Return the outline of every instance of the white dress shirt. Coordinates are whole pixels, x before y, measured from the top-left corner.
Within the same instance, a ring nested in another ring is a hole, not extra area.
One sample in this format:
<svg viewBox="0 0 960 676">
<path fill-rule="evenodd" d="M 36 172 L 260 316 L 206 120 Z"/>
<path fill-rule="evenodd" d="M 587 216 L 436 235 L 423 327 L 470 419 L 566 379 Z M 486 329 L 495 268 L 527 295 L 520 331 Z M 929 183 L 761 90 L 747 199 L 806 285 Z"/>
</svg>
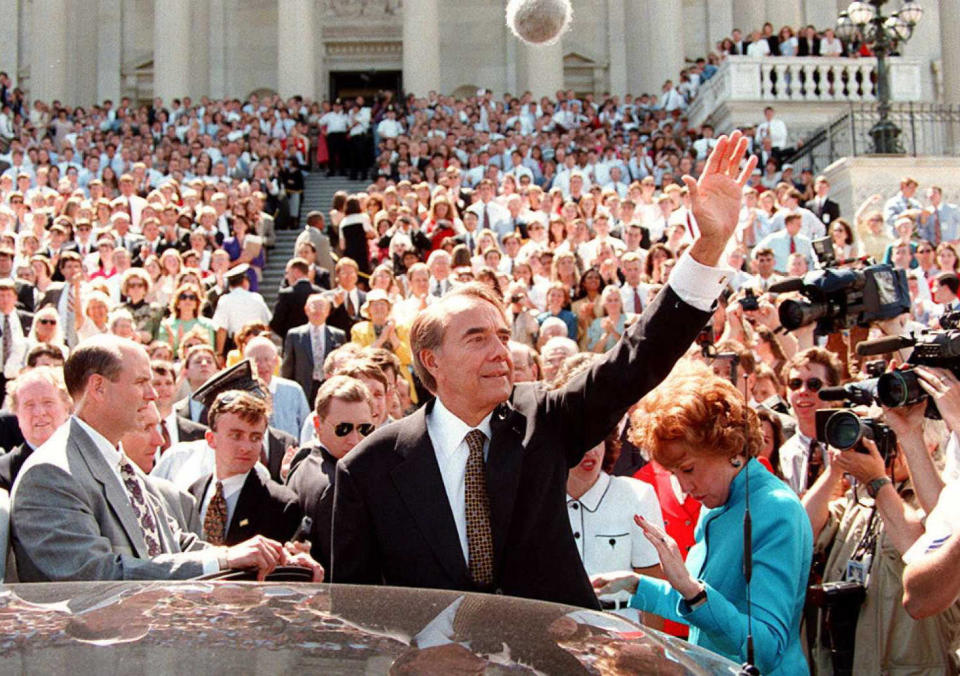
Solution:
<svg viewBox="0 0 960 676">
<path fill-rule="evenodd" d="M 465 438 L 470 431 L 477 429 L 484 433 L 486 439 L 484 443 L 484 458 L 486 458 L 492 433 L 490 423 L 493 413 L 488 414 L 475 429 L 470 427 L 447 409 L 438 397 L 426 420 L 427 432 L 435 452 L 440 471 L 457 530 L 465 562 L 469 565 L 465 503 L 465 473 L 469 451 Z"/>
</svg>

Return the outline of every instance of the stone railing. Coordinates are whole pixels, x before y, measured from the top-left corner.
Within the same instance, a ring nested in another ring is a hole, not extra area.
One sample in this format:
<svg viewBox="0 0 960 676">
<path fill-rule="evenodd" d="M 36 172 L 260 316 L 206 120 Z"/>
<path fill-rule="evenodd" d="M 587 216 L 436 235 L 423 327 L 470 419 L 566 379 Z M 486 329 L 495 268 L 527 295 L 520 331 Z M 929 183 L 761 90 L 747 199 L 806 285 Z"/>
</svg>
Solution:
<svg viewBox="0 0 960 676">
<path fill-rule="evenodd" d="M 691 124 L 697 125 L 705 122 L 720 105 L 733 102 L 755 102 L 765 104 L 800 102 L 815 102 L 820 104 L 876 101 L 876 80 L 877 62 L 875 58 L 779 57 L 755 58 L 739 56 L 727 58 L 713 77 L 700 88 L 688 111 Z M 921 60 L 899 57 L 887 59 L 891 96 L 892 101 L 919 101 L 922 95 Z"/>
</svg>

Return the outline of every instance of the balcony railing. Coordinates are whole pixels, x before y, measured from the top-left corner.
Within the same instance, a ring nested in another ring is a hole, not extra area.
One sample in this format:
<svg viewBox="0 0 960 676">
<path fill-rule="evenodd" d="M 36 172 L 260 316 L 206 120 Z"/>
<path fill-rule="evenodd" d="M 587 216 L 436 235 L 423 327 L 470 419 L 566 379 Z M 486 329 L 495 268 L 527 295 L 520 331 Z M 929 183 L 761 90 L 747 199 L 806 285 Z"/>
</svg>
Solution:
<svg viewBox="0 0 960 676">
<path fill-rule="evenodd" d="M 731 56 L 726 59 L 712 78 L 701 87 L 687 112 L 692 124 L 702 124 L 720 106 L 728 102 L 752 102 L 775 104 L 780 102 L 863 103 L 876 101 L 877 62 L 875 58 L 781 57 L 755 58 L 740 56 Z M 919 101 L 922 95 L 921 60 L 899 57 L 887 59 L 892 101 Z"/>
</svg>

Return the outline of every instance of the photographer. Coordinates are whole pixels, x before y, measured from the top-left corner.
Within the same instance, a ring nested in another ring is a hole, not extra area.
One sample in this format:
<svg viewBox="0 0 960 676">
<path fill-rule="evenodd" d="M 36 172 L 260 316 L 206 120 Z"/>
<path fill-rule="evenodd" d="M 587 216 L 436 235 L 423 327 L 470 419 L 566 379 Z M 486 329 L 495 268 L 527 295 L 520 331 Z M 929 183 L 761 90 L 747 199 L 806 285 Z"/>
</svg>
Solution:
<svg viewBox="0 0 960 676">
<path fill-rule="evenodd" d="M 923 417 L 924 403 L 909 407 L 884 409 L 884 420 L 897 435 L 902 453 L 883 458 L 874 442 L 865 438 L 851 450 L 829 449 L 830 465 L 802 499 L 815 534 L 815 554 L 825 557 L 822 583 L 850 583 L 828 594 L 827 587 L 815 585 L 807 597 L 817 608 L 807 616 L 820 618 L 815 626 L 807 625 L 807 634 L 814 640 L 811 655 L 815 673 L 910 673 L 943 674 L 952 668 L 948 655 L 956 633 L 960 612 L 956 610 L 915 623 L 896 600 L 902 596 L 902 556 L 923 533 L 920 508 L 936 494 L 938 478 L 924 440 L 924 425 L 937 425 Z M 857 481 L 841 498 L 833 499 L 846 474 Z"/>
</svg>

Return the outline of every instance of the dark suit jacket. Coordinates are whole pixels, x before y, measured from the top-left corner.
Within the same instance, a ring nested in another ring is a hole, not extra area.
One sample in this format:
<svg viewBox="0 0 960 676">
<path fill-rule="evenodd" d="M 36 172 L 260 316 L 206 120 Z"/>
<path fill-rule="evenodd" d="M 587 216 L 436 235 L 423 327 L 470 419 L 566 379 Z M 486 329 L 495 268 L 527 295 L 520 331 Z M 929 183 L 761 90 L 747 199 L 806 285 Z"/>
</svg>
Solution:
<svg viewBox="0 0 960 676">
<path fill-rule="evenodd" d="M 8 452 L 0 456 L 0 489 L 4 489 L 9 492 L 23 464 L 30 456 L 34 451 L 25 441 L 23 443 L 13 448 Z"/>
<path fill-rule="evenodd" d="M 312 390 L 314 362 L 309 323 L 291 329 L 288 333 L 284 342 L 283 359 L 280 372 L 281 377 L 293 380 L 298 383 L 309 398 Z M 324 343 L 324 359 L 332 351 L 346 342 L 347 338 L 346 334 L 337 328 L 325 324 Z"/>
<path fill-rule="evenodd" d="M 366 295 L 364 291 L 358 289 L 358 305 L 354 310 L 355 314 L 349 316 L 346 306 L 346 302 L 332 309 L 326 323 L 339 329 L 348 336 L 353 325 L 364 319 L 359 315 L 360 308 L 365 301 Z"/>
<path fill-rule="evenodd" d="M 803 37 L 798 37 L 798 49 L 797 56 L 820 56 L 820 39 L 815 37 L 810 41 Z"/>
<path fill-rule="evenodd" d="M 17 308 L 27 312 L 34 312 L 36 303 L 35 290 L 35 286 L 29 282 L 17 279 L 14 283 L 17 296 Z"/>
<path fill-rule="evenodd" d="M 311 545 L 311 556 L 328 570 L 330 562 L 332 514 L 337 460 L 321 446 L 317 445 L 309 449 L 310 453 L 298 466 L 297 471 L 289 475 L 287 484 L 297 495 L 302 513 L 312 518 L 313 525 L 310 537 Z"/>
<path fill-rule="evenodd" d="M 66 282 L 52 282 L 47 288 L 41 297 L 39 302 L 37 305 L 37 309 L 50 305 L 57 307 L 59 302 L 59 299 L 66 286 Z"/>
<path fill-rule="evenodd" d="M 225 541 L 226 546 L 233 546 L 258 534 L 284 543 L 294 534 L 300 521 L 300 509 L 296 494 L 290 489 L 271 480 L 265 481 L 252 469 L 248 474 L 239 494 L 234 512 L 227 530 Z M 202 511 L 204 495 L 213 477 L 212 473 L 196 481 L 188 490 L 196 498 L 198 514 Z"/>
<path fill-rule="evenodd" d="M 12 450 L 19 445 L 25 443 L 16 415 L 8 411 L 0 411 L 0 448 Z"/>
<path fill-rule="evenodd" d="M 272 427 L 268 427 L 267 435 L 268 437 L 268 449 L 267 467 L 270 473 L 271 478 L 278 483 L 282 483 L 282 478 L 280 474 L 283 456 L 289 446 L 297 446 L 300 441 L 287 433 L 281 430 Z"/>
<path fill-rule="evenodd" d="M 331 283 L 331 275 L 329 270 L 313 263 L 312 267 L 314 275 L 314 284 L 324 290 L 329 290 L 332 288 Z M 280 285 L 281 289 L 289 288 L 289 282 L 284 278 Z"/>
<path fill-rule="evenodd" d="M 178 438 L 179 442 L 194 441 L 204 438 L 207 427 L 200 423 L 190 420 L 189 417 L 184 417 L 178 414 L 176 420 L 178 431 Z"/>
<path fill-rule="evenodd" d="M 833 223 L 836 219 L 840 217 L 840 208 L 838 203 L 828 198 L 818 210 L 815 200 L 811 200 L 805 203 L 804 207 L 813 212 L 820 220 L 826 224 Z M 829 219 L 824 218 L 825 215 L 829 215 Z"/>
<path fill-rule="evenodd" d="M 494 591 L 512 595 L 595 608 L 600 607 L 581 562 L 565 509 L 567 472 L 619 422 L 628 407 L 659 383 L 694 339 L 710 315 L 683 302 L 668 285 L 610 352 L 562 389 L 548 392 L 540 384 L 526 383 L 515 386 L 509 399 L 493 411 L 486 471 L 494 549 Z M 426 423 L 432 404 L 378 430 L 338 463 L 334 502 L 332 576 L 334 582 L 471 590 L 478 589 L 470 577 Z"/>
<path fill-rule="evenodd" d="M 309 279 L 301 279 L 291 287 L 281 288 L 278 294 L 273 316 L 270 325 L 271 330 L 283 339 L 291 328 L 302 325 L 308 321 L 304 308 L 306 300 L 310 295 L 320 293 L 324 290 L 318 286 L 310 283 Z"/>
</svg>

